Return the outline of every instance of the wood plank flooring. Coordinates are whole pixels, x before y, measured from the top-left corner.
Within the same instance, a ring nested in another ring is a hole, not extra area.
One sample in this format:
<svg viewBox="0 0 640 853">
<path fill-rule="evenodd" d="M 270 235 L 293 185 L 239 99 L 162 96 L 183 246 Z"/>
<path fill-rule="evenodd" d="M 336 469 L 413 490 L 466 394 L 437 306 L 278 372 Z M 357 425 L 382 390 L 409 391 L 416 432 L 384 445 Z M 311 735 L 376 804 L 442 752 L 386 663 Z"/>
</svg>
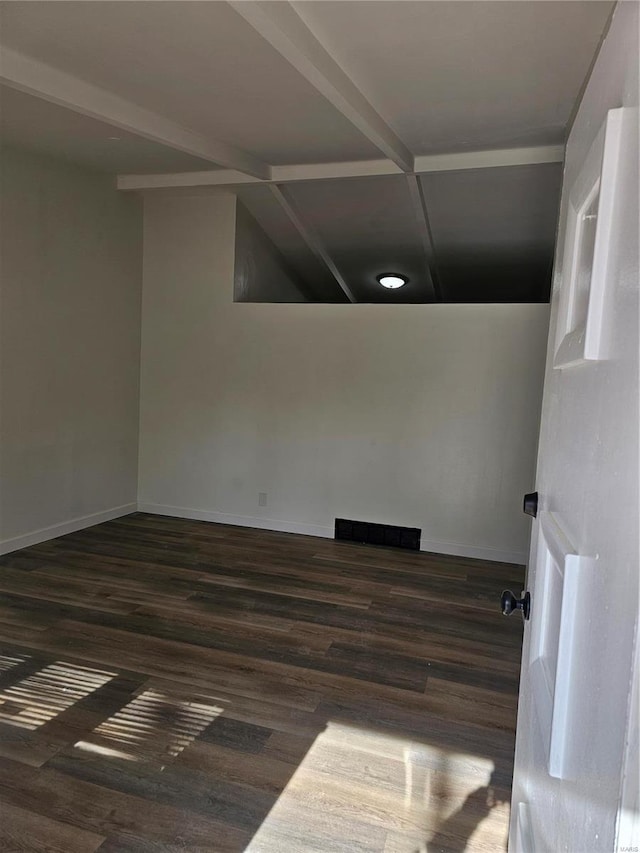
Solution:
<svg viewBox="0 0 640 853">
<path fill-rule="evenodd" d="M 498 600 L 503 587 L 521 589 L 524 567 L 351 544 L 137 513 L 0 558 L 0 851 L 122 852 L 195 851 L 206 853 L 452 853 L 504 850 L 506 843 L 522 631 L 521 620 L 501 617 Z"/>
</svg>

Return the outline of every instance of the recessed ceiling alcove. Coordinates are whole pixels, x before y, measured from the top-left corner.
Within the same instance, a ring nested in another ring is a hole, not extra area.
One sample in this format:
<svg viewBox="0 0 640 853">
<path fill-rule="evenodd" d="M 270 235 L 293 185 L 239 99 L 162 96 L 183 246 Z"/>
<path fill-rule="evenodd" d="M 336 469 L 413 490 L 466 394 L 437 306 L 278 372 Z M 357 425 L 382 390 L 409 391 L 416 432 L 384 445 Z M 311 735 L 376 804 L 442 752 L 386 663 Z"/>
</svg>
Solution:
<svg viewBox="0 0 640 853">
<path fill-rule="evenodd" d="M 562 170 L 560 163 L 436 172 L 415 177 L 404 175 L 296 182 L 278 187 L 250 186 L 237 189 L 240 211 L 237 222 L 236 269 L 236 301 L 287 301 L 385 303 L 490 302 L 544 302 L 548 300 Z M 262 231 L 261 247 L 270 244 L 270 255 L 286 275 L 279 292 L 273 284 L 274 266 L 256 262 L 257 241 L 247 239 L 247 228 Z M 408 282 L 398 289 L 384 289 L 377 278 L 388 271 L 404 277 Z M 252 267 L 252 288 L 246 288 L 247 267 Z M 341 284 L 354 296 L 350 301 Z M 238 285 L 238 274 L 245 283 Z"/>
</svg>

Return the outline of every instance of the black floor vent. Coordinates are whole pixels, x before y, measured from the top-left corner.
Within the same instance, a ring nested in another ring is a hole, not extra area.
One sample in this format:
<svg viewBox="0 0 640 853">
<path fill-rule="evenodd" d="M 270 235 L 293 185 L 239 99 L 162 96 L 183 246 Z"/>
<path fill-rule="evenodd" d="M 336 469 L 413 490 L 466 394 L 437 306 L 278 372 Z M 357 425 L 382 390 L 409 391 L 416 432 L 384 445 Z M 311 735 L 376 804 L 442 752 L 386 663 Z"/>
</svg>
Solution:
<svg viewBox="0 0 640 853">
<path fill-rule="evenodd" d="M 348 520 L 344 519 L 335 519 L 335 539 L 361 543 L 414 550 L 420 550 L 420 542 L 421 530 L 417 528 L 411 528 L 389 525 Z"/>
</svg>

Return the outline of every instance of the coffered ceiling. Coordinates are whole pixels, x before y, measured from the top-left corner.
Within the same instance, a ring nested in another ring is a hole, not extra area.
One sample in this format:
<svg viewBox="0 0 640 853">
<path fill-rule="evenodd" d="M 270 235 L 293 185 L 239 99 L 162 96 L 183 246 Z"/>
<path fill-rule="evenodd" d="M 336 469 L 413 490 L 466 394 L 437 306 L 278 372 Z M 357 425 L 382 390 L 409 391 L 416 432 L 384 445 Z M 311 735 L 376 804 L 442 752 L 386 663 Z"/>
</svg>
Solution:
<svg viewBox="0 0 640 853">
<path fill-rule="evenodd" d="M 319 301 L 535 301 L 547 299 L 566 128 L 613 6 L 611 2 L 519 0 L 457 2 L 422 0 L 326 0 L 295 3 L 150 0 L 143 2 L 14 2 L 1 3 L 2 139 L 116 175 L 121 191 L 212 192 L 221 185 L 235 192 Z M 385 270 L 403 272 L 411 281 L 399 291 L 383 292 L 374 277 Z"/>
</svg>

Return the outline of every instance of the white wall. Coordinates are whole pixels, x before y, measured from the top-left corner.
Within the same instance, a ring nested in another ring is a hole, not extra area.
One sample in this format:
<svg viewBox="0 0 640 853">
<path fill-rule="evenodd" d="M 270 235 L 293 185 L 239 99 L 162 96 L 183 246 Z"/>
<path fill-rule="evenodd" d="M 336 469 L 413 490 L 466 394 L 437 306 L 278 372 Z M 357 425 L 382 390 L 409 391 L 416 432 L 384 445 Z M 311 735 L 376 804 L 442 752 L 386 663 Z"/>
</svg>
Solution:
<svg viewBox="0 0 640 853">
<path fill-rule="evenodd" d="M 241 203 L 237 203 L 236 210 L 234 292 L 234 300 L 240 302 L 308 302 L 309 300 L 302 290 L 301 284 L 293 270 L 289 268 L 283 256 L 257 222 Z"/>
<path fill-rule="evenodd" d="M 235 198 L 223 192 L 208 197 L 176 198 L 149 196 L 145 201 L 139 503 L 144 510 L 331 536 L 335 516 L 422 527 L 424 549 L 524 561 L 530 522 L 521 512 L 522 493 L 532 489 L 548 318 L 548 305 L 269 305 L 233 303 L 234 226 Z M 258 507 L 258 492 L 268 493 L 268 506 Z"/>
<path fill-rule="evenodd" d="M 113 179 L 36 155 L 2 149 L 2 244 L 1 360 L 0 551 L 13 550 L 136 508 L 142 218 L 139 200 L 116 192 Z"/>
</svg>

